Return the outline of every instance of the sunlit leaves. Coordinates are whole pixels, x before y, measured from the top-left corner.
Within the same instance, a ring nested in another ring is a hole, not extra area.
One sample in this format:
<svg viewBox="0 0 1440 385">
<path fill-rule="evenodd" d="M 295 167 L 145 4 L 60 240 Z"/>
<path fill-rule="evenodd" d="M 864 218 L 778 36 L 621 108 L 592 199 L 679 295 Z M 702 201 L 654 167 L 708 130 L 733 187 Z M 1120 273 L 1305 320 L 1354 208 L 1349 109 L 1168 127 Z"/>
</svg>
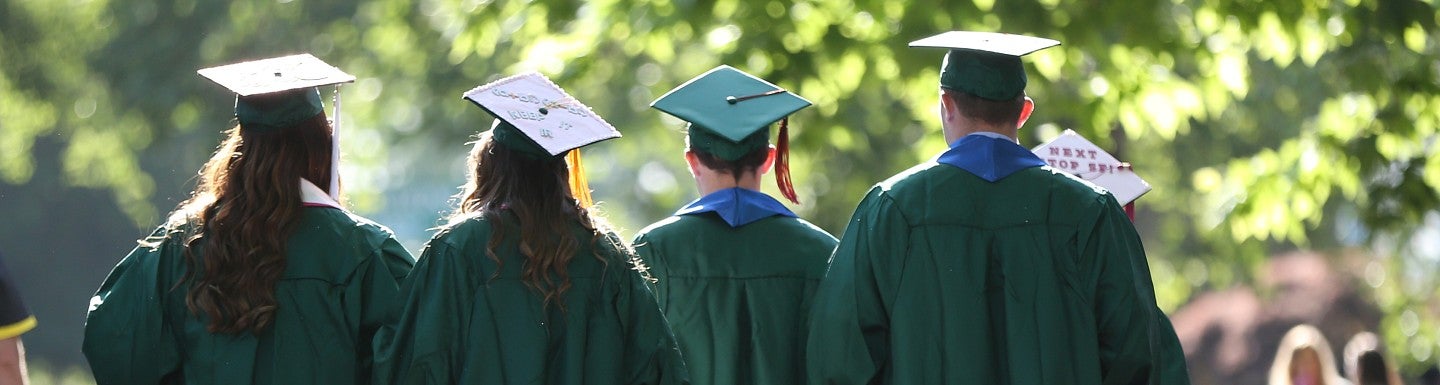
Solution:
<svg viewBox="0 0 1440 385">
<path fill-rule="evenodd" d="M 1001 31 L 1057 38 L 1064 45 L 1026 56 L 1036 113 L 1020 133 L 1027 146 L 1065 129 L 1075 129 L 1133 164 L 1156 188 L 1138 204 L 1162 306 L 1169 310 L 1199 289 L 1245 282 L 1273 248 L 1333 244 L 1336 212 L 1344 212 L 1363 229 L 1351 245 L 1404 233 L 1440 206 L 1440 87 L 1436 2 L 1411 0 L 1277 1 L 1033 1 L 603 0 L 571 3 L 509 0 L 420 0 L 208 2 L 192 0 L 125 1 L 9 0 L 0 20 L 0 178 L 10 184 L 32 179 L 36 138 L 51 138 L 62 147 L 62 175 L 70 184 L 108 189 L 137 223 L 153 219 L 155 188 L 177 189 L 188 180 L 230 115 L 231 96 L 193 76 L 196 67 L 308 50 L 358 76 L 356 84 L 344 86 L 344 176 L 354 209 L 381 215 L 406 238 L 421 240 L 462 176 L 463 143 L 490 123 L 488 115 L 456 97 L 466 89 L 514 72 L 534 69 L 546 73 L 621 129 L 626 137 L 587 149 L 587 156 L 612 167 L 592 167 L 596 192 L 613 220 L 630 231 L 671 212 L 695 194 L 682 160 L 683 124 L 647 107 L 650 100 L 694 75 L 723 63 L 754 73 L 816 102 L 792 118 L 795 175 L 804 203 L 796 212 L 838 234 L 860 194 L 870 185 L 944 149 L 936 111 L 941 50 L 907 48 L 907 41 L 949 29 Z M 1419 299 L 1387 285 L 1375 290 L 1396 318 Z M 1414 256 L 1374 246 L 1386 273 L 1415 266 Z M 188 144 L 183 157 L 154 155 L 178 143 Z M 147 159 L 183 170 L 142 171 Z M 1431 311 L 1415 310 L 1420 325 L 1430 325 Z M 1388 276 L 1388 283 L 1426 280 Z"/>
<path fill-rule="evenodd" d="M 38 136 L 46 134 L 54 129 L 56 111 L 48 105 L 41 103 L 13 88 L 4 76 L 0 74 L 0 99 L 5 99 L 6 103 L 0 103 L 0 179 L 11 184 L 22 184 L 28 182 L 34 170 L 31 147 Z"/>
</svg>

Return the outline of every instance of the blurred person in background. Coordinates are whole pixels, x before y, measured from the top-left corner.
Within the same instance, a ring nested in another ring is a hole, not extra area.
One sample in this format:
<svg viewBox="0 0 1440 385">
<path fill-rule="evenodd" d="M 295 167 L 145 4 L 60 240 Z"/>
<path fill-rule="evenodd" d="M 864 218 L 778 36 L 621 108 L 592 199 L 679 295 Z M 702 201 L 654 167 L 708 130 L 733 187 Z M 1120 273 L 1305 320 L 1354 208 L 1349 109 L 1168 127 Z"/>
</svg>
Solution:
<svg viewBox="0 0 1440 385">
<path fill-rule="evenodd" d="M 1432 366 L 1424 372 L 1420 377 L 1419 384 L 1424 385 L 1440 385 L 1440 368 L 1434 367 L 1436 366 Z"/>
<path fill-rule="evenodd" d="M 1378 336 L 1370 332 L 1361 332 L 1352 337 L 1345 347 L 1343 352 L 1345 373 L 1355 385 L 1399 385 L 1398 374 L 1391 370 L 1389 365 L 1380 346 Z"/>
<path fill-rule="evenodd" d="M 1350 385 L 1349 381 L 1340 376 L 1336 368 L 1335 357 L 1327 341 L 1316 327 L 1306 324 L 1301 324 L 1290 329 L 1282 339 L 1277 350 L 1276 357 L 1270 369 L 1269 385 Z"/>
</svg>

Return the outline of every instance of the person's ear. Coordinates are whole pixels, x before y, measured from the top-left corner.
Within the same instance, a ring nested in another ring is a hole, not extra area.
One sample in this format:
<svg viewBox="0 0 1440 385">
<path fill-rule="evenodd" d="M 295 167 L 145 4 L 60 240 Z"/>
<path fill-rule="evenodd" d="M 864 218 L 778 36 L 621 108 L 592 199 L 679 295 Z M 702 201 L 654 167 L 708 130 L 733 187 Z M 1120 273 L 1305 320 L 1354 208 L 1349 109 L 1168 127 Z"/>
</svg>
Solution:
<svg viewBox="0 0 1440 385">
<path fill-rule="evenodd" d="M 686 150 L 683 154 L 692 177 L 699 177 L 704 167 L 694 152 Z"/>
<path fill-rule="evenodd" d="M 1017 129 L 1023 126 L 1031 115 L 1034 109 L 1034 101 L 1026 95 L 1019 116 L 1017 120 Z"/>
<path fill-rule="evenodd" d="M 949 122 L 959 115 L 958 107 L 949 92 L 942 89 L 940 93 L 940 115 L 942 119 L 942 122 Z"/>
<path fill-rule="evenodd" d="M 767 150 L 767 155 L 765 161 L 762 163 L 757 171 L 757 175 L 762 175 L 771 172 L 775 162 L 777 155 L 777 151 L 776 146 L 770 145 Z"/>
</svg>

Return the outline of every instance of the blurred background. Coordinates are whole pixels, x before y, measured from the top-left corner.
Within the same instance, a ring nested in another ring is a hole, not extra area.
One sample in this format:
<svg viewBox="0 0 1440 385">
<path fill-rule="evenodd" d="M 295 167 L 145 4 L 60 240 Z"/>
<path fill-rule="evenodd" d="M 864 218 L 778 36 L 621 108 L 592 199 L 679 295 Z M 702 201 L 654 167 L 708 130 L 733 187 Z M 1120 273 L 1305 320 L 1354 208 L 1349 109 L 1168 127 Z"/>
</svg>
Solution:
<svg viewBox="0 0 1440 385">
<path fill-rule="evenodd" d="M 722 63 L 757 74 L 816 103 L 791 118 L 792 166 L 802 203 L 793 210 L 837 235 L 867 187 L 944 150 L 936 110 L 940 50 L 906 48 L 911 40 L 954 29 L 1016 33 L 1059 39 L 1064 45 L 1026 56 L 1036 112 L 1019 134 L 1029 148 L 1072 128 L 1132 165 L 1155 189 L 1138 200 L 1136 223 L 1146 245 L 1160 306 L 1175 320 L 1196 384 L 1263 383 L 1284 331 L 1301 322 L 1317 325 L 1339 356 L 1350 336 L 1372 330 L 1401 378 L 1414 381 L 1436 366 L 1440 348 L 1440 303 L 1435 300 L 1440 259 L 1440 11 L 1435 0 L 1110 0 L 854 0 L 595 0 L 587 2 L 478 0 L 0 0 L 0 251 L 41 324 L 24 336 L 36 384 L 89 382 L 79 345 L 88 299 L 112 266 L 192 190 L 197 172 L 231 122 L 234 95 L 194 74 L 198 68 L 306 51 L 360 78 L 342 89 L 344 185 L 349 209 L 388 225 L 416 255 L 462 182 L 467 144 L 492 118 L 459 97 L 473 86 L 526 70 L 542 71 L 618 127 L 625 137 L 584 149 L 595 194 L 608 218 L 627 237 L 697 196 L 682 159 L 683 124 L 647 107 L 650 101 L 689 78 Z"/>
</svg>

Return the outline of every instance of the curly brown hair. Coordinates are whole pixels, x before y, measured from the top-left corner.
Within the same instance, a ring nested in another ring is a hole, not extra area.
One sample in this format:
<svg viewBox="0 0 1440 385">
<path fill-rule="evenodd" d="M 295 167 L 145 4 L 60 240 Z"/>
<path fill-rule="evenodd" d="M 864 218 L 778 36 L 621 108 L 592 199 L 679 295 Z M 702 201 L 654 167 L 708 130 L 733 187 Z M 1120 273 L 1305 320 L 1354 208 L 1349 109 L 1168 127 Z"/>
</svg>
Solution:
<svg viewBox="0 0 1440 385">
<path fill-rule="evenodd" d="M 184 251 L 187 272 L 175 286 L 187 285 L 186 305 L 191 314 L 208 316 L 207 330 L 212 333 L 237 334 L 246 331 L 257 333 L 269 326 L 277 309 L 274 288 L 286 268 L 286 242 L 302 212 L 302 200 L 299 185 L 301 177 L 328 191 L 331 163 L 330 126 L 323 113 L 294 126 L 272 131 L 252 132 L 237 125 L 226 132 L 226 138 L 199 174 L 199 183 L 189 199 L 180 205 L 176 217 L 190 224 Z"/>
<path fill-rule="evenodd" d="M 503 264 L 494 250 L 505 240 L 506 211 L 512 213 L 519 226 L 519 251 L 526 259 L 522 272 L 522 279 L 526 285 L 541 295 L 545 307 L 555 303 L 563 310 L 562 296 L 572 287 L 567 268 L 581 245 L 569 226 L 576 222 L 592 234 L 591 245 L 605 244 L 624 250 L 624 245 L 607 238 L 608 228 L 598 216 L 594 216 L 575 199 L 568 181 L 569 170 L 563 156 L 538 157 L 521 153 L 498 144 L 487 130 L 475 143 L 467 161 L 468 179 L 457 199 L 459 203 L 449 218 L 450 223 L 457 223 L 477 215 L 493 223 L 494 235 L 487 244 L 486 255 L 497 264 Z M 604 263 L 609 263 L 600 253 L 601 247 L 595 247 L 594 257 Z"/>
</svg>

